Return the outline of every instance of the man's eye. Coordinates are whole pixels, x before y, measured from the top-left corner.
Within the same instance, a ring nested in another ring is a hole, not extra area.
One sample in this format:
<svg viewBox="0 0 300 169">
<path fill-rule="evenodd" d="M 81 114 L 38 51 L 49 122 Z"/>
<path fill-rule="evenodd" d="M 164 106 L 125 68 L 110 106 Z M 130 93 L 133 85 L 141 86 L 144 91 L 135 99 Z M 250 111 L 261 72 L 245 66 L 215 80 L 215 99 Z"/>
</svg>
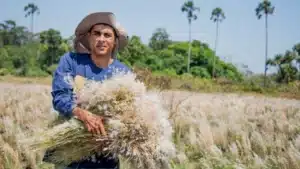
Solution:
<svg viewBox="0 0 300 169">
<path fill-rule="evenodd" d="M 111 37 L 112 35 L 108 33 L 105 33 L 104 36 L 107 37 Z"/>
<path fill-rule="evenodd" d="M 98 32 L 94 31 L 96 32 L 91 33 L 96 36 L 100 36 L 101 34 L 102 33 Z"/>
</svg>

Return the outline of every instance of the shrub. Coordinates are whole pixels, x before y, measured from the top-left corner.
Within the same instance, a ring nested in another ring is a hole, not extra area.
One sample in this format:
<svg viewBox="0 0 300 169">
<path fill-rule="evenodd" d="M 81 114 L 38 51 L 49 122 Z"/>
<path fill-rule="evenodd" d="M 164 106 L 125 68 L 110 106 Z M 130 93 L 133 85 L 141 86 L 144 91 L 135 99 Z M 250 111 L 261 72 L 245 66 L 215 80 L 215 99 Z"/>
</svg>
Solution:
<svg viewBox="0 0 300 169">
<path fill-rule="evenodd" d="M 0 68 L 0 76 L 4 76 L 9 74 L 9 71 L 5 68 Z"/>
</svg>

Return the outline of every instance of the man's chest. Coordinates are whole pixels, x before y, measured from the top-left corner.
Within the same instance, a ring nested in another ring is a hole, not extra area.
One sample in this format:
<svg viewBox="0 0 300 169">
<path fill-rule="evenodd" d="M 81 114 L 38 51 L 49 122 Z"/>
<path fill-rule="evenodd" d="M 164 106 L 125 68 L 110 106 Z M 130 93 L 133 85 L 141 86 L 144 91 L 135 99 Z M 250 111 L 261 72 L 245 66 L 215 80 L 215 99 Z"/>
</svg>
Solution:
<svg viewBox="0 0 300 169">
<path fill-rule="evenodd" d="M 83 87 L 87 80 L 101 81 L 101 82 L 111 77 L 112 75 L 112 68 L 103 69 L 99 68 L 94 68 L 88 65 L 78 65 L 74 71 L 74 84 L 77 90 Z"/>
<path fill-rule="evenodd" d="M 75 76 L 81 76 L 88 80 L 102 81 L 106 79 L 111 77 L 112 75 L 113 69 L 112 67 L 106 68 L 108 69 L 96 68 L 95 67 L 88 65 L 78 65 L 75 69 Z"/>
</svg>

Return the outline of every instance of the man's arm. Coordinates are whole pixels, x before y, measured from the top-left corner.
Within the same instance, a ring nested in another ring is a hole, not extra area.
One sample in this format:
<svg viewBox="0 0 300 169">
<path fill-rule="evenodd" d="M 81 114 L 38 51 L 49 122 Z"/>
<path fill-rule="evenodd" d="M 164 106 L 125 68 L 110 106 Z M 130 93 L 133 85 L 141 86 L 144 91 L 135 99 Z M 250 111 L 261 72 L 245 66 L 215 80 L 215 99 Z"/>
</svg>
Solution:
<svg viewBox="0 0 300 169">
<path fill-rule="evenodd" d="M 74 75 L 72 71 L 72 59 L 69 52 L 61 57 L 57 68 L 54 73 L 53 77 L 52 86 L 52 93 L 51 91 L 52 97 L 52 101 L 54 109 L 56 110 L 62 115 L 66 117 L 70 117 L 74 114 L 72 112 L 75 107 L 76 107 L 75 96 L 76 96 L 73 91 L 73 84 Z"/>
<path fill-rule="evenodd" d="M 100 134 L 107 135 L 102 121 L 102 117 L 96 116 L 89 112 L 78 107 L 76 101 L 76 95 L 73 90 L 74 88 L 74 75 L 72 71 L 72 59 L 69 53 L 61 57 L 59 64 L 54 74 L 52 85 L 52 91 L 51 93 L 53 98 L 52 102 L 53 102 L 54 109 L 58 111 L 62 115 L 66 117 L 71 117 L 75 116 L 76 117 L 83 122 L 89 131 L 95 134 Z"/>
</svg>

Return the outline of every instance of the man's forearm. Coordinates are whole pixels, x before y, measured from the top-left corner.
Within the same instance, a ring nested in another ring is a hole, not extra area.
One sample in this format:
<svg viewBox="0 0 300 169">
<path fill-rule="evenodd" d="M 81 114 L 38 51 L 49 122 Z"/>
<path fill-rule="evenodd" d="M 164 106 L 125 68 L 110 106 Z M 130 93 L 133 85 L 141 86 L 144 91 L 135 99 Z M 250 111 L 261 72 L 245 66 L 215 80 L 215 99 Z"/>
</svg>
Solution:
<svg viewBox="0 0 300 169">
<path fill-rule="evenodd" d="M 92 115 L 91 113 L 83 109 L 80 109 L 82 108 L 76 106 L 72 111 L 72 115 L 78 119 L 82 121 L 85 121 L 87 116 Z"/>
<path fill-rule="evenodd" d="M 73 98 L 66 94 L 61 93 L 57 92 L 52 92 L 53 96 L 54 96 L 53 101 L 53 105 L 55 110 L 56 110 L 62 115 L 66 117 L 70 117 L 73 116 L 73 109 L 77 106 Z"/>
</svg>

